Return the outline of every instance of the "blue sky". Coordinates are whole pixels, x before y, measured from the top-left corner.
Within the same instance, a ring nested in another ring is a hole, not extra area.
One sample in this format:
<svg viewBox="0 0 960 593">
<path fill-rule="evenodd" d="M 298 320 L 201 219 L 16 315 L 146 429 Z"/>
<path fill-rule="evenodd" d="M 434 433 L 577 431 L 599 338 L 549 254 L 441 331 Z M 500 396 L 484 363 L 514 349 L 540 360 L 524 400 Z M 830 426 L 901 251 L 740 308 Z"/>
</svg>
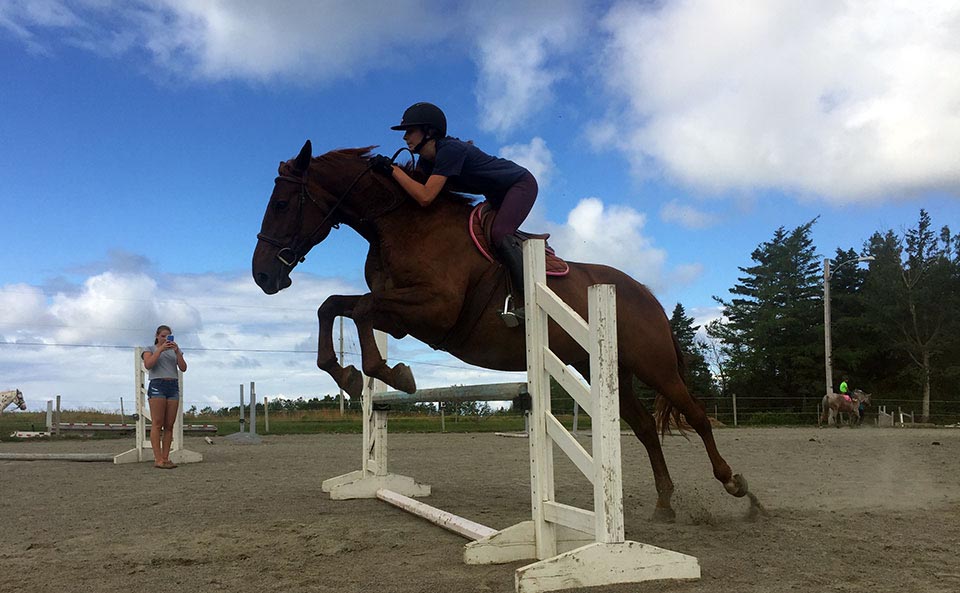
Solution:
<svg viewBox="0 0 960 593">
<path fill-rule="evenodd" d="M 58 393 L 68 406 L 113 409 L 132 392 L 131 347 L 151 342 L 156 324 L 170 323 L 191 364 L 185 382 L 189 403 L 216 406 L 236 401 L 239 384 L 256 380 L 258 395 L 291 397 L 335 392 L 335 385 L 315 368 L 316 308 L 328 294 L 363 292 L 361 266 L 367 245 L 347 228 L 333 234 L 294 272 L 292 288 L 268 298 L 250 278 L 250 260 L 278 162 L 293 157 L 308 137 L 317 151 L 378 144 L 387 155 L 403 144 L 390 127 L 412 101 L 429 100 L 446 109 L 451 133 L 528 166 L 541 181 L 541 195 L 524 229 L 553 232 L 553 245 L 569 260 L 608 262 L 651 286 L 669 312 L 678 301 L 702 323 L 719 316 L 712 295 L 726 297 L 754 248 L 781 226 L 791 229 L 819 215 L 812 237 L 820 254 L 860 247 L 873 231 L 909 228 L 926 207 L 936 225 L 960 226 L 960 7 L 939 1 L 869 2 L 500 2 L 118 1 L 0 0 L 0 214 L 5 240 L 0 253 L 0 389 L 21 388 L 33 410 Z M 518 379 L 469 367 L 409 339 L 391 346 L 390 357 L 411 363 L 421 387 Z M 357 343 L 347 332 L 348 363 Z"/>
</svg>

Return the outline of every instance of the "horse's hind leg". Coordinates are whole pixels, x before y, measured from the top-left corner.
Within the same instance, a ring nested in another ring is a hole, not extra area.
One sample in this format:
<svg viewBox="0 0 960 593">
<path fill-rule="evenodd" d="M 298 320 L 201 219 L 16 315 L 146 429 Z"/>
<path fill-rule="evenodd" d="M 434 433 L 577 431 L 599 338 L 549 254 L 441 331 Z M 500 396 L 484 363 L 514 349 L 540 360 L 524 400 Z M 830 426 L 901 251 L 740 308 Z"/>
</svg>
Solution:
<svg viewBox="0 0 960 593">
<path fill-rule="evenodd" d="M 671 498 L 674 491 L 674 487 L 664 458 L 655 420 L 632 391 L 632 373 L 621 370 L 619 374 L 620 396 L 620 410 L 621 418 L 625 420 L 646 449 L 654 476 L 656 489 L 658 495 L 653 517 L 654 521 L 675 521 L 675 513 L 671 506 Z"/>
<path fill-rule="evenodd" d="M 727 492 L 736 497 L 742 497 L 749 493 L 747 482 L 740 474 L 734 475 L 730 467 L 720 454 L 712 432 L 712 428 L 702 403 L 694 399 L 689 393 L 678 372 L 675 377 L 659 385 L 650 385 L 664 397 L 668 399 L 683 415 L 691 426 L 700 436 L 712 465 L 714 477 L 722 483 Z"/>
</svg>

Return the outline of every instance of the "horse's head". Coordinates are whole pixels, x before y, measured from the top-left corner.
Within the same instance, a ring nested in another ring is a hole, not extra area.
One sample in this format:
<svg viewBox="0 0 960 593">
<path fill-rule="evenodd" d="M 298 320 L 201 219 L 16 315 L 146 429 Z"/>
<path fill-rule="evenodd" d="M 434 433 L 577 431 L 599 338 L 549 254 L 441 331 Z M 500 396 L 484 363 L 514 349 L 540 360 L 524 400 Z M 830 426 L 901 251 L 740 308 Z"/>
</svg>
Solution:
<svg viewBox="0 0 960 593">
<path fill-rule="evenodd" d="M 370 173 L 370 147 L 336 150 L 313 159 L 311 143 L 308 139 L 297 157 L 280 165 L 273 192 L 264 216 L 253 258 L 252 269 L 254 279 L 265 293 L 273 294 L 289 286 L 291 270 L 303 260 L 312 247 L 324 240 L 341 222 L 358 229 L 374 222 L 384 215 L 411 201 L 399 185 L 386 176 Z"/>
<path fill-rule="evenodd" d="M 25 411 L 27 407 L 25 400 L 21 392 L 17 389 L 16 397 L 14 401 L 14 405 L 16 405 L 20 410 Z"/>
<path fill-rule="evenodd" d="M 253 278 L 265 293 L 273 294 L 291 285 L 290 272 L 305 256 L 313 246 L 325 239 L 336 222 L 332 216 L 332 198 L 326 191 L 312 183 L 309 173 L 312 156 L 312 143 L 308 139 L 296 158 L 280 164 L 274 188 L 263 219 L 252 263 Z"/>
<path fill-rule="evenodd" d="M 871 394 L 861 391 L 863 390 L 856 389 L 854 392 L 854 399 L 858 401 L 867 405 L 871 404 Z"/>
</svg>

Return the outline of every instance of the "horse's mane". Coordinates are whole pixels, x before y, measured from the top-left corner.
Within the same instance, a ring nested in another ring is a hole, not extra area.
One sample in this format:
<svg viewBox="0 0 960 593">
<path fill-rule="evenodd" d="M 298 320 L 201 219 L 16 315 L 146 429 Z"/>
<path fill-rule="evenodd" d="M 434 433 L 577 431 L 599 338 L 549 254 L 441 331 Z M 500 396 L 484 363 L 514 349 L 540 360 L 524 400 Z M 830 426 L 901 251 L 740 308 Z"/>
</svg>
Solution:
<svg viewBox="0 0 960 593">
<path fill-rule="evenodd" d="M 377 146 L 366 146 L 368 147 L 348 148 L 338 149 L 313 158 L 313 162 L 322 162 L 335 167 L 354 165 L 359 161 L 367 161 L 372 157 Z M 456 204 L 472 205 L 476 199 L 466 195 L 444 189 L 436 198 Z M 416 169 L 412 161 L 402 166 L 408 176 L 421 183 L 425 183 L 427 176 L 424 172 Z M 398 184 L 395 184 L 399 192 L 405 191 Z"/>
</svg>

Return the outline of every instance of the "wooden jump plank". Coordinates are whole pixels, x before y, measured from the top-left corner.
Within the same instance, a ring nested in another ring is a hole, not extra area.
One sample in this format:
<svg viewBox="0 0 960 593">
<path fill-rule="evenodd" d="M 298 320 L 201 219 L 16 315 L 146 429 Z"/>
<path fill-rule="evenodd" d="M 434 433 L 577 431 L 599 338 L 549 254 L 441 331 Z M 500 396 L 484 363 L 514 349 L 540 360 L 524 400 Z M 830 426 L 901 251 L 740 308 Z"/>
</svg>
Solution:
<svg viewBox="0 0 960 593">
<path fill-rule="evenodd" d="M 0 453 L 0 460 L 10 460 L 33 461 L 49 460 L 60 461 L 93 462 L 113 462 L 114 455 L 110 454 L 90 454 L 68 453 Z"/>
</svg>

